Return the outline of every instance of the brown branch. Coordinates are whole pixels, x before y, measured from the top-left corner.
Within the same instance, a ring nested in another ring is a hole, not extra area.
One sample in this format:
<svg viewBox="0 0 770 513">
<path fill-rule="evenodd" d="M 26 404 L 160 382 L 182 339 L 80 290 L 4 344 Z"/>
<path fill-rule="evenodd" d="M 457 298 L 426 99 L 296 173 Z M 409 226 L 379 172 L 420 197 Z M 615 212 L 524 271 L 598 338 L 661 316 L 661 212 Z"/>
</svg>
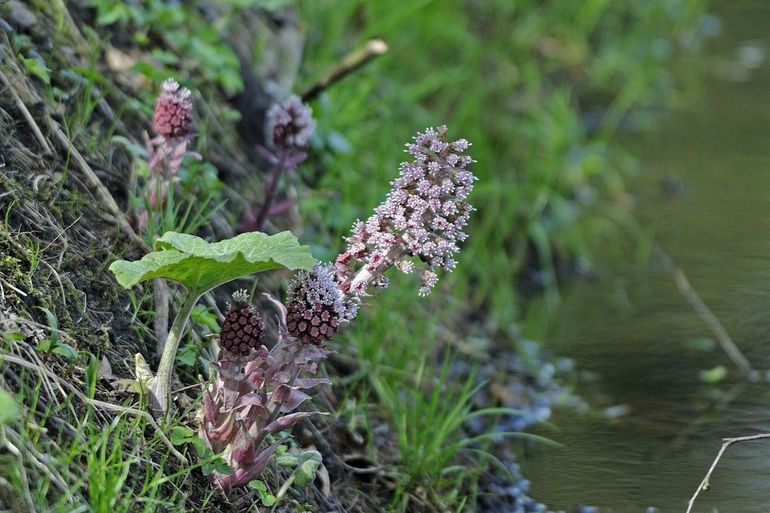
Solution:
<svg viewBox="0 0 770 513">
<path fill-rule="evenodd" d="M 344 57 L 314 85 L 304 93 L 301 96 L 302 101 L 307 103 L 315 99 L 324 91 L 349 74 L 364 66 L 378 56 L 382 55 L 388 51 L 388 45 L 383 39 L 371 39 L 362 47 L 351 52 Z"/>
<path fill-rule="evenodd" d="M 710 486 L 710 478 L 722 456 L 728 447 L 735 443 L 737 443 L 762 439 L 770 438 L 770 433 L 763 433 L 761 434 L 729 438 L 724 438 L 722 441 L 722 445 L 718 453 L 700 484 L 689 501 L 686 513 L 690 513 L 693 507 L 694 503 L 701 491 L 707 491 Z"/>
<path fill-rule="evenodd" d="M 0 79 L 12 96 L 17 107 L 21 112 L 26 121 L 43 150 L 45 156 L 53 155 L 53 150 L 26 106 L 9 79 L 5 75 L 5 73 L 0 72 Z"/>
<path fill-rule="evenodd" d="M 692 286 L 683 270 L 675 264 L 673 260 L 660 245 L 655 244 L 657 249 L 667 262 L 671 270 L 675 284 L 694 310 L 708 326 L 727 355 L 740 370 L 744 376 L 748 374 L 753 370 L 751 364 L 734 342 L 721 322 L 705 303 L 697 292 Z"/>
</svg>

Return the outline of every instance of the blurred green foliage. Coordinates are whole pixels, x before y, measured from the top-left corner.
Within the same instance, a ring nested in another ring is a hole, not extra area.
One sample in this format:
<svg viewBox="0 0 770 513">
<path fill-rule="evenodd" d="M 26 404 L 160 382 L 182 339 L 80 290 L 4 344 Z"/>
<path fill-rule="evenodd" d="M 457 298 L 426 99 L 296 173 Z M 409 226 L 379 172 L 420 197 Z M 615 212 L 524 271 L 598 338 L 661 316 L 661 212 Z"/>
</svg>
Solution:
<svg viewBox="0 0 770 513">
<path fill-rule="evenodd" d="M 134 43 L 148 50 L 154 64 L 143 63 L 139 69 L 152 78 L 162 80 L 166 75 L 155 76 L 154 67 L 158 63 L 176 68 L 189 77 L 196 77 L 218 84 L 227 95 L 231 96 L 241 91 L 243 86 L 236 54 L 221 36 L 227 20 L 223 19 L 218 23 L 212 23 L 199 8 L 199 2 L 169 2 L 162 0 L 143 0 L 139 2 L 115 2 L 111 0 L 88 0 L 89 5 L 97 9 L 96 24 L 100 26 L 118 25 L 120 30 L 132 34 Z M 234 2 L 236 8 L 248 7 L 249 2 Z"/>
<path fill-rule="evenodd" d="M 330 0 L 300 3 L 309 29 L 303 80 L 309 84 L 348 50 L 363 44 L 372 36 L 386 39 L 391 52 L 326 93 L 316 108 L 320 127 L 344 134 L 352 149 L 330 162 L 320 186 L 340 200 L 320 203 L 320 219 L 346 218 L 332 229 L 344 235 L 351 215 L 338 215 L 340 205 L 352 205 L 354 215 L 363 218 L 382 199 L 402 157 L 397 149 L 424 126 L 448 123 L 451 136 L 469 138 L 479 180 L 471 200 L 478 208 L 451 287 L 458 294 L 485 308 L 501 324 L 516 318 L 517 293 L 523 276 L 555 295 L 557 266 L 591 256 L 592 239 L 634 226 L 625 209 L 629 200 L 623 183 L 634 162 L 614 140 L 620 127 L 629 123 L 629 113 L 665 101 L 676 85 L 671 73 L 679 57 L 698 42 L 697 26 L 704 6 L 698 0 L 596 0 L 577 2 L 566 0 L 369 2 L 361 0 Z"/>
</svg>

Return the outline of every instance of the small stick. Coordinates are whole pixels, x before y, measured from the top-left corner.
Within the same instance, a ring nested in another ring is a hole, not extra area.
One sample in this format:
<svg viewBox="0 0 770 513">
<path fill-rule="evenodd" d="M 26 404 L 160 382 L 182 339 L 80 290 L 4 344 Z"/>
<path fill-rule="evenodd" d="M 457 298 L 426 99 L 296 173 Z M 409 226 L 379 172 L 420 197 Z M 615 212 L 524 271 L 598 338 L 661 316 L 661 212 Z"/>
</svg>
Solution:
<svg viewBox="0 0 770 513">
<path fill-rule="evenodd" d="M 722 445 L 717 455 L 706 474 L 688 503 L 688 507 L 685 513 L 690 513 L 693 507 L 695 501 L 701 491 L 708 491 L 710 484 L 710 478 L 722 456 L 728 447 L 735 443 L 737 443 L 762 439 L 770 438 L 770 433 L 763 433 L 761 434 L 729 438 L 722 438 Z"/>
<path fill-rule="evenodd" d="M 302 102 L 307 103 L 315 99 L 324 91 L 349 74 L 364 66 L 375 58 L 388 52 L 388 44 L 382 39 L 371 39 L 364 46 L 349 53 L 330 70 L 314 85 L 301 95 Z"/>
<path fill-rule="evenodd" d="M 7 361 L 23 367 L 31 369 L 46 375 L 50 379 L 52 379 L 59 383 L 63 384 L 68 388 L 82 401 L 95 407 L 111 411 L 128 414 L 144 418 L 151 424 L 163 442 L 173 455 L 184 464 L 188 463 L 186 458 L 178 451 L 170 441 L 152 416 L 145 411 L 138 410 L 134 408 L 123 406 L 99 400 L 89 398 L 76 387 L 65 380 L 61 380 L 57 375 L 45 367 L 33 364 L 15 356 L 3 353 L 0 356 L 1 361 Z"/>
<path fill-rule="evenodd" d="M 5 86 L 10 92 L 18 109 L 21 111 L 23 116 L 27 122 L 36 138 L 43 149 L 46 156 L 50 155 L 54 152 L 23 101 L 22 100 L 4 73 L 0 72 L 0 78 Z"/>
<path fill-rule="evenodd" d="M 749 361 L 743 354 L 734 342 L 718 318 L 705 303 L 690 283 L 686 275 L 682 269 L 674 263 L 673 259 L 658 245 L 656 245 L 658 250 L 666 260 L 671 269 L 674 281 L 680 291 L 685 297 L 695 311 L 708 326 L 727 355 L 740 370 L 743 375 L 747 375 L 753 370 Z"/>
</svg>

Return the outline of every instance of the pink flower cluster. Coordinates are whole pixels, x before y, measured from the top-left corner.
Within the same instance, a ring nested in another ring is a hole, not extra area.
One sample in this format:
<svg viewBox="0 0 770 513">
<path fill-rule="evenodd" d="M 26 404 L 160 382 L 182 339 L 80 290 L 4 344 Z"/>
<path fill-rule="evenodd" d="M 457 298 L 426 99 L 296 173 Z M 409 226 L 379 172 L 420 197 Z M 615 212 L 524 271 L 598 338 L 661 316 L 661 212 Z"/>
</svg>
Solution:
<svg viewBox="0 0 770 513">
<path fill-rule="evenodd" d="M 152 128 L 155 135 L 151 140 L 145 132 L 145 143 L 147 150 L 150 175 L 144 186 L 144 196 L 150 211 L 162 212 L 169 187 L 174 183 L 176 175 L 186 155 L 201 160 L 201 155 L 187 150 L 188 146 L 193 139 L 193 107 L 190 90 L 180 86 L 174 79 L 168 79 L 163 82 L 156 101 L 152 122 Z M 141 207 L 136 210 L 136 225 L 142 231 L 149 225 L 150 213 L 147 208 Z"/>
<path fill-rule="evenodd" d="M 304 271 L 300 272 L 292 284 L 288 296 L 287 328 L 291 335 L 306 344 L 320 344 L 331 339 L 338 330 L 341 323 L 352 320 L 357 312 L 357 303 L 349 299 L 342 293 L 330 267 L 318 265 L 311 272 Z"/>
<path fill-rule="evenodd" d="M 301 391 L 329 380 L 302 377 L 316 371 L 317 362 L 329 354 L 323 344 L 334 336 L 342 324 L 355 318 L 361 297 L 369 286 L 386 286 L 385 271 L 394 266 L 407 273 L 414 271 L 416 261 L 422 261 L 420 295 L 426 295 L 438 280 L 436 269 L 452 270 L 459 242 L 467 238 L 463 230 L 473 209 L 467 200 L 476 177 L 466 168 L 473 160 L 463 152 L 470 146 L 466 140 L 446 141 L 446 126 L 419 133 L 407 148 L 415 161 L 401 164 L 401 171 L 386 199 L 366 222 L 356 222 L 345 252 L 339 255 L 334 264 L 316 266 L 312 271 L 299 273 L 290 288 L 287 300 L 288 308 L 271 298 L 279 313 L 279 338 L 270 351 L 255 337 L 248 338 L 253 345 L 238 343 L 238 351 L 222 351 L 215 380 L 205 391 L 200 437 L 215 454 L 222 455 L 233 472 L 229 474 L 214 472 L 213 480 L 226 492 L 257 477 L 265 467 L 276 446 L 263 443 L 267 436 L 291 427 L 300 420 L 315 413 L 294 411 L 309 396 Z M 234 298 L 245 321 L 244 326 L 250 322 L 252 310 L 242 295 Z M 226 322 L 234 323 L 238 313 Z"/>
<path fill-rule="evenodd" d="M 382 273 L 392 265 L 406 273 L 412 272 L 415 267 L 414 256 L 428 267 L 419 271 L 422 284 L 419 295 L 427 295 L 438 280 L 437 269 L 450 271 L 457 265 L 453 255 L 459 250 L 458 243 L 468 237 L 464 231 L 473 208 L 467 200 L 477 177 L 465 168 L 474 161 L 464 153 L 471 143 L 464 139 L 446 142 L 447 129 L 444 125 L 436 130 L 431 128 L 417 135 L 413 143 L 407 144 L 407 152 L 413 156 L 413 162 L 402 162 L 399 177 L 394 181 L 385 201 L 376 208 L 374 214 L 364 222 L 359 221 L 354 224 L 346 252 L 337 257 L 336 267 L 341 283 L 357 288 L 354 293 L 363 292 L 367 285 L 383 286 L 387 284 Z M 352 260 L 363 264 L 368 273 L 367 280 L 356 280 Z"/>
<path fill-rule="evenodd" d="M 155 134 L 166 138 L 179 137 L 186 137 L 192 134 L 193 108 L 190 90 L 180 86 L 174 79 L 168 79 L 163 82 L 161 90 L 157 98 L 152 121 L 152 127 Z"/>
</svg>

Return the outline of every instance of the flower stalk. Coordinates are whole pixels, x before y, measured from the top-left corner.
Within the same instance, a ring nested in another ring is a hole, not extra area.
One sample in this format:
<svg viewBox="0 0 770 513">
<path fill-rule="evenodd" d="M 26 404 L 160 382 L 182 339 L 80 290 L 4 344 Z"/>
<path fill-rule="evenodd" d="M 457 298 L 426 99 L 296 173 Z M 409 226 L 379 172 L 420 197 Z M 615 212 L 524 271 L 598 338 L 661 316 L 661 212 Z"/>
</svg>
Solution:
<svg viewBox="0 0 770 513">
<path fill-rule="evenodd" d="M 315 123 L 312 117 L 312 109 L 301 101 L 299 97 L 293 96 L 284 101 L 273 105 L 267 113 L 266 132 L 268 137 L 267 146 L 258 145 L 256 150 L 272 165 L 265 183 L 263 203 L 257 208 L 250 207 L 245 210 L 241 222 L 241 231 L 261 231 L 268 216 L 279 213 L 291 204 L 286 202 L 279 211 L 274 204 L 281 178 L 295 168 L 307 158 L 306 148 L 315 129 Z"/>
<path fill-rule="evenodd" d="M 166 339 L 157 373 L 151 382 L 150 393 L 150 409 L 158 416 L 165 415 L 168 409 L 170 394 L 170 383 L 177 351 L 190 315 L 201 294 L 188 293 L 176 316 Z"/>
</svg>

